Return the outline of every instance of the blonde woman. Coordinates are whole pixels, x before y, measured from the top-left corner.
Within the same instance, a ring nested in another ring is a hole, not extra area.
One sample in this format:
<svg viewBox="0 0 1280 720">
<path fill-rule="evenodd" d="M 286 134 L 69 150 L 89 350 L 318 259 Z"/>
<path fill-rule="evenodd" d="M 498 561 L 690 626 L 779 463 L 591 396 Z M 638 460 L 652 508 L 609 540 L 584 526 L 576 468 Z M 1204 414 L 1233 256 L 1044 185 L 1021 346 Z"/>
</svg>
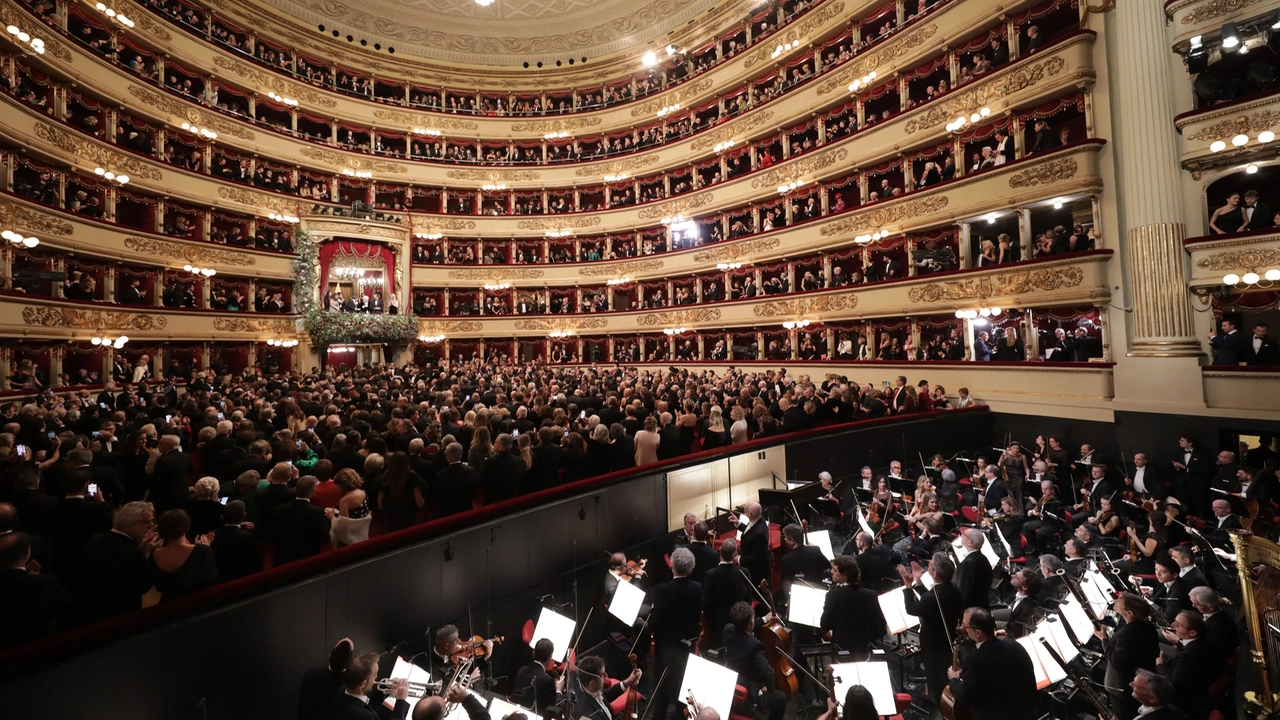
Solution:
<svg viewBox="0 0 1280 720">
<path fill-rule="evenodd" d="M 996 247 L 994 241 L 988 238 L 985 238 L 980 241 L 980 253 L 977 264 L 980 267 L 998 264 L 998 256 Z"/>
</svg>

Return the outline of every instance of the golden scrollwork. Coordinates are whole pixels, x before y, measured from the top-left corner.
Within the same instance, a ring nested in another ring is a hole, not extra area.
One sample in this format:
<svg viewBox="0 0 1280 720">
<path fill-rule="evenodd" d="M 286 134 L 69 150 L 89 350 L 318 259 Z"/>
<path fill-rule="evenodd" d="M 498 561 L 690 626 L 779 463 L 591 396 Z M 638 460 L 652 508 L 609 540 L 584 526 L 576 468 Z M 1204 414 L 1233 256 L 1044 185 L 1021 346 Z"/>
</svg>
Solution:
<svg viewBox="0 0 1280 720">
<path fill-rule="evenodd" d="M 608 326 L 608 319 L 603 317 L 587 317 L 559 320 L 533 318 L 516 320 L 513 327 L 517 330 L 542 331 L 550 332 L 557 331 L 600 329 Z"/>
<path fill-rule="evenodd" d="M 408 230 L 397 228 L 373 225 L 357 220 L 344 221 L 340 219 L 324 220 L 308 219 L 306 222 L 307 230 L 318 234 L 329 235 L 362 235 L 398 241 L 407 239 Z"/>
<path fill-rule="evenodd" d="M 531 121 L 516 123 L 511 126 L 511 133 L 527 133 L 571 132 L 599 126 L 602 122 L 600 117 L 573 117 Z"/>
<path fill-rule="evenodd" d="M 475 131 L 480 126 L 476 122 L 432 115 L 410 113 L 404 111 L 384 109 L 375 109 L 373 113 L 374 117 L 410 127 L 422 127 L 443 131 Z"/>
<path fill-rule="evenodd" d="M 91 141 L 78 136 L 72 131 L 47 123 L 40 122 L 35 125 L 35 135 L 61 149 L 97 166 L 110 169 L 117 173 L 129 175 L 134 178 L 141 178 L 156 181 L 162 180 L 162 174 L 158 169 L 136 157 L 110 149 L 96 141 Z"/>
<path fill-rule="evenodd" d="M 901 202 L 892 201 L 884 207 L 878 207 L 868 210 L 855 212 L 830 222 L 820 228 L 820 234 L 825 237 L 847 234 L 851 234 L 870 229 L 878 229 L 886 225 L 940 211 L 948 206 L 949 200 L 945 194 Z"/>
<path fill-rule="evenodd" d="M 757 253 L 764 252 L 776 248 L 782 243 L 778 237 L 767 237 L 740 241 L 732 241 L 715 245 L 709 249 L 694 254 L 694 262 L 720 262 L 735 261 Z"/>
<path fill-rule="evenodd" d="M 701 135 L 692 142 L 690 147 L 693 152 L 699 152 L 716 145 L 742 136 L 771 121 L 774 116 L 774 110 L 762 110 L 762 111 L 749 114 L 739 119 L 715 129 Z"/>
<path fill-rule="evenodd" d="M 12 25 L 39 34 L 45 42 L 46 54 L 68 63 L 72 62 L 72 55 L 68 48 L 58 40 L 48 34 L 39 31 L 33 22 L 30 14 L 22 9 L 15 3 L 6 1 L 0 3 L 0 25 L 7 26 Z"/>
<path fill-rule="evenodd" d="M 426 227 L 430 230 L 465 231 L 474 230 L 476 226 L 475 221 L 456 218 L 440 217 L 433 217 L 426 221 Z"/>
<path fill-rule="evenodd" d="M 1225 120 L 1203 128 L 1193 134 L 1186 136 L 1186 140 L 1210 142 L 1229 140 L 1238 134 L 1252 135 L 1268 129 L 1280 123 L 1280 112 L 1271 109 L 1249 115 L 1243 115 L 1229 120 Z"/>
<path fill-rule="evenodd" d="M 575 169 L 575 175 L 579 177 L 593 177 L 626 173 L 658 163 L 661 159 L 660 154 L 656 153 L 651 154 L 630 156 L 606 163 L 600 163 L 583 166 Z"/>
<path fill-rule="evenodd" d="M 537 171 L 523 170 L 491 170 L 469 169 L 454 169 L 446 171 L 446 176 L 452 179 L 476 182 L 522 182 L 535 181 L 541 179 L 541 173 Z"/>
<path fill-rule="evenodd" d="M 676 104 L 685 105 L 690 100 L 707 91 L 713 86 L 714 82 L 711 78 L 704 78 L 695 82 L 683 84 L 674 92 L 664 93 L 631 109 L 631 116 L 635 117 L 655 114 L 661 109 Z"/>
<path fill-rule="evenodd" d="M 756 317 L 775 317 L 800 316 L 850 310 L 856 307 L 859 300 L 854 292 L 846 292 L 838 294 L 760 303 L 754 306 L 753 311 Z"/>
<path fill-rule="evenodd" d="M 265 194 L 234 187 L 218 187 L 218 193 L 221 198 L 260 208 L 271 210 L 293 209 L 297 204 Z"/>
<path fill-rule="evenodd" d="M 215 114 L 202 111 L 182 101 L 142 87 L 131 85 L 128 88 L 129 93 L 143 103 L 193 124 L 213 130 L 218 133 L 236 137 L 246 140 L 255 140 L 256 136 L 254 132 L 245 128 L 241 123 L 228 121 Z"/>
<path fill-rule="evenodd" d="M 450 279 L 492 282 L 496 283 L 505 280 L 518 280 L 542 278 L 545 274 L 543 270 L 537 269 L 511 267 L 513 268 L 472 268 L 458 269 L 447 271 Z"/>
<path fill-rule="evenodd" d="M 156 19 L 151 12 L 144 9 L 139 5 L 121 0 L 115 0 L 115 9 L 120 12 L 127 8 L 129 17 L 135 20 L 137 27 L 156 38 L 164 42 L 169 42 L 173 39 L 171 34 L 162 22 Z"/>
<path fill-rule="evenodd" d="M 664 266 L 664 261 L 659 259 L 636 259 L 602 264 L 594 264 L 583 267 L 578 270 L 579 275 L 586 277 L 621 277 L 642 272 L 660 269 Z"/>
<path fill-rule="evenodd" d="M 333 108 L 337 106 L 336 100 L 305 85 L 287 82 L 273 73 L 261 70 L 239 60 L 216 53 L 213 59 L 215 66 L 233 73 L 239 77 L 256 83 L 266 90 L 274 91 L 281 95 L 289 97 L 311 106 Z"/>
<path fill-rule="evenodd" d="M 848 152 L 845 147 L 821 152 L 798 159 L 766 172 L 752 180 L 752 188 L 758 188 L 777 187 L 834 165 L 846 159 Z"/>
<path fill-rule="evenodd" d="M 885 43 L 879 49 L 865 54 L 818 85 L 816 91 L 819 96 L 837 92 L 845 92 L 848 85 L 884 64 L 896 60 L 932 38 L 937 32 L 937 26 L 932 24 L 899 35 Z M 878 74 L 885 77 L 887 73 L 883 72 Z"/>
<path fill-rule="evenodd" d="M 296 321 L 274 319 L 270 320 L 253 319 L 237 317 L 233 318 L 219 317 L 214 319 L 213 326 L 216 331 L 225 332 L 262 333 L 281 334 L 294 333 L 298 330 Z"/>
<path fill-rule="evenodd" d="M 1184 25 L 1198 24 L 1227 14 L 1235 12 L 1259 2 L 1261 0 L 1213 0 L 1202 4 L 1194 10 L 1181 18 L 1180 23 Z"/>
<path fill-rule="evenodd" d="M 911 134 L 969 115 L 976 109 L 1041 82 L 1044 78 L 1056 76 L 1066 68 L 1066 60 L 1060 57 L 1055 57 L 1011 72 L 993 82 L 978 84 L 939 103 L 932 103 L 927 111 L 908 121 L 904 129 L 906 133 Z"/>
<path fill-rule="evenodd" d="M 251 266 L 256 264 L 256 259 L 252 254 L 212 247 L 202 247 L 189 243 L 184 243 L 141 237 L 126 237 L 123 244 L 127 249 L 155 258 L 168 258 L 203 265 Z"/>
<path fill-rule="evenodd" d="M 1075 159 L 1069 157 L 1056 159 L 1045 163 L 1038 164 L 1016 173 L 1009 177 L 1009 188 L 1024 188 L 1066 180 L 1074 177 L 1078 169 L 1078 165 Z"/>
<path fill-rule="evenodd" d="M 565 217 L 557 219 L 528 219 L 517 221 L 518 229 L 539 231 L 569 229 L 579 229 L 593 227 L 601 224 L 601 219 L 598 215 L 584 216 Z"/>
<path fill-rule="evenodd" d="M 772 58 L 772 54 L 776 46 L 790 42 L 801 41 L 808 37 L 815 31 L 840 15 L 844 10 L 844 3 L 837 0 L 836 2 L 828 2 L 822 5 L 815 11 L 794 25 L 787 27 L 781 35 L 771 37 L 763 44 L 764 46 L 748 54 L 744 62 L 744 69 L 749 69 L 761 62 Z"/>
<path fill-rule="evenodd" d="M 73 225 L 44 212 L 38 211 L 8 199 L 0 198 L 0 223 L 9 228 L 14 227 L 26 229 L 38 233 L 65 236 L 71 236 L 75 230 Z"/>
<path fill-rule="evenodd" d="M 342 155 L 324 148 L 303 147 L 299 151 L 303 156 L 332 165 L 358 170 L 368 170 L 379 173 L 388 174 L 404 174 L 408 172 L 407 166 L 397 163 L 361 157 L 354 155 Z"/>
<path fill-rule="evenodd" d="M 679 326 L 718 321 L 721 317 L 721 310 L 717 308 L 693 308 L 695 309 L 675 310 L 644 314 L 637 317 L 636 324 L 643 327 L 658 326 Z"/>
<path fill-rule="evenodd" d="M 1084 271 L 1078 267 L 1062 267 L 999 273 L 971 279 L 932 283 L 911 288 L 907 294 L 911 303 L 930 303 L 951 300 L 982 300 L 993 297 L 1004 297 L 1038 291 L 1051 291 L 1080 285 L 1084 278 Z"/>
<path fill-rule="evenodd" d="M 1218 253 L 1199 259 L 1196 263 L 1196 267 L 1208 270 L 1218 271 L 1239 270 L 1253 270 L 1280 265 L 1280 250 L 1268 248 L 1246 250 Z"/>
<path fill-rule="evenodd" d="M 457 333 L 480 332 L 484 327 L 483 323 L 476 321 L 454 320 L 432 320 L 430 321 L 420 321 L 419 326 L 420 332 L 427 335 L 439 335 L 449 333 Z"/>
<path fill-rule="evenodd" d="M 54 327 L 100 331 L 137 331 L 160 330 L 167 326 L 168 319 L 163 315 L 127 312 L 85 310 L 39 306 L 28 306 L 22 310 L 24 324 L 43 327 Z"/>
<path fill-rule="evenodd" d="M 641 209 L 637 214 L 638 219 L 643 220 L 657 219 L 677 215 L 689 210 L 707 206 L 714 200 L 713 193 L 709 192 L 705 192 L 668 201 L 657 205 Z"/>
</svg>

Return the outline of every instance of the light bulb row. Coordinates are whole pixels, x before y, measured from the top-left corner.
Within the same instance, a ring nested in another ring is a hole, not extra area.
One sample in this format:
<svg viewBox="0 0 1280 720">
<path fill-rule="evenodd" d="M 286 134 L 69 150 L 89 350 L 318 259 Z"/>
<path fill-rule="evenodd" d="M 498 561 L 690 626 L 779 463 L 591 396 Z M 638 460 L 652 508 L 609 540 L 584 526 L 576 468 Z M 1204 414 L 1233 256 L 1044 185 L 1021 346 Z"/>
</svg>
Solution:
<svg viewBox="0 0 1280 720">
<path fill-rule="evenodd" d="M 496 192 L 503 191 L 507 189 L 507 185 L 499 183 L 495 184 L 491 182 L 490 184 L 486 184 L 481 187 L 482 191 L 487 192 Z"/>
<path fill-rule="evenodd" d="M 674 104 L 659 109 L 656 114 L 660 118 L 677 111 L 681 108 L 680 103 L 672 103 Z"/>
<path fill-rule="evenodd" d="M 288 348 L 297 346 L 300 342 L 295 339 L 288 340 L 270 339 L 265 342 L 270 346 Z"/>
<path fill-rule="evenodd" d="M 729 140 L 719 143 L 714 146 L 713 151 L 718 154 L 730 149 L 736 145 L 736 141 L 730 138 Z"/>
<path fill-rule="evenodd" d="M 11 38 L 25 51 L 43 55 L 45 52 L 45 41 L 38 37 L 34 37 L 17 26 L 10 24 L 6 29 Z"/>
<path fill-rule="evenodd" d="M 415 238 L 429 240 L 438 240 L 443 237 L 443 233 L 436 231 L 428 231 L 426 232 L 418 232 L 414 234 Z"/>
<path fill-rule="evenodd" d="M 849 92 L 856 92 L 867 86 L 876 79 L 877 75 L 876 71 L 871 71 L 861 78 L 854 80 L 848 87 Z"/>
<path fill-rule="evenodd" d="M 94 173 L 99 176 L 110 182 L 120 185 L 127 184 L 130 180 L 129 176 L 124 174 L 118 174 L 110 170 L 100 167 L 96 167 Z"/>
<path fill-rule="evenodd" d="M 181 125 L 182 129 L 210 140 L 214 140 L 217 139 L 218 135 L 215 131 L 205 128 L 197 126 L 188 122 L 183 122 Z"/>
<path fill-rule="evenodd" d="M 439 335 L 418 335 L 418 341 L 428 344 L 436 344 L 442 342 L 446 339 L 445 335 L 441 334 Z"/>
<path fill-rule="evenodd" d="M 95 346 L 110 347 L 117 349 L 122 348 L 129 340 L 128 336 L 123 336 L 113 339 L 103 336 L 96 336 L 90 339 L 91 344 Z"/>
<path fill-rule="evenodd" d="M 1247 145 L 1250 139 L 1248 135 L 1241 133 L 1232 137 L 1230 142 L 1233 147 L 1241 148 Z M 1256 137 L 1259 144 L 1266 144 L 1272 142 L 1276 136 L 1273 131 L 1268 130 L 1260 132 Z M 1224 151 L 1227 147 L 1227 142 L 1223 140 L 1217 140 L 1210 144 L 1209 150 L 1214 153 L 1218 153 Z"/>
<path fill-rule="evenodd" d="M 716 267 L 721 271 L 725 271 L 736 270 L 742 267 L 742 263 L 735 262 L 733 263 L 718 263 Z"/>
<path fill-rule="evenodd" d="M 183 266 L 183 270 L 194 275 L 200 275 L 206 277 L 211 277 L 216 275 L 216 270 L 212 268 L 203 268 L 188 264 Z"/>
<path fill-rule="evenodd" d="M 40 243 L 39 239 L 33 236 L 24 236 L 17 232 L 9 230 L 4 230 L 0 235 L 3 239 L 7 240 L 15 245 L 21 245 L 27 248 L 34 248 Z"/>
<path fill-rule="evenodd" d="M 628 178 L 628 175 L 624 173 L 619 173 L 617 174 L 611 174 L 603 176 L 603 181 L 607 183 L 614 182 L 619 182 L 624 180 Z"/>
<path fill-rule="evenodd" d="M 1271 282 L 1280 281 L 1280 269 L 1268 269 L 1261 275 L 1254 271 L 1247 272 L 1242 275 L 1238 275 L 1234 273 L 1228 274 L 1223 277 L 1224 284 L 1231 286 L 1237 285 L 1243 282 L 1246 285 L 1253 285 L 1257 284 L 1264 279 Z"/>
<path fill-rule="evenodd" d="M 688 328 L 682 327 L 677 328 L 667 328 L 663 330 L 664 334 L 671 336 L 682 334 L 686 332 Z"/>
<path fill-rule="evenodd" d="M 958 318 L 977 322 L 981 324 L 985 323 L 987 318 L 992 318 L 1000 316 L 1003 312 L 1000 307 L 982 307 L 977 309 L 960 309 L 955 312 L 955 316 Z"/>
<path fill-rule="evenodd" d="M 777 186 L 777 193 L 785 195 L 797 189 L 803 185 L 805 181 L 799 178 L 788 183 Z"/>
<path fill-rule="evenodd" d="M 114 22 L 126 27 L 131 28 L 135 27 L 135 22 L 124 15 L 109 7 L 103 3 L 99 2 L 94 7 Z"/>
<path fill-rule="evenodd" d="M 341 172 L 346 176 L 361 179 L 367 179 L 371 178 L 373 174 L 372 171 L 366 170 L 357 170 L 350 168 L 346 168 Z"/>
<path fill-rule="evenodd" d="M 296 224 L 300 222 L 300 217 L 286 213 L 273 213 L 268 214 L 269 219 L 274 221 L 287 223 L 288 224 Z"/>
<path fill-rule="evenodd" d="M 572 237 L 573 233 L 572 230 L 566 229 L 553 229 L 545 231 L 545 237 L 550 238 L 563 238 Z"/>
<path fill-rule="evenodd" d="M 435 129 L 415 127 L 411 131 L 415 134 L 433 137 L 441 137 L 442 135 L 441 131 Z"/>
<path fill-rule="evenodd" d="M 865 245 L 888 236 L 888 232 L 878 230 L 870 234 L 862 234 L 854 237 L 855 244 Z"/>
<path fill-rule="evenodd" d="M 811 320 L 807 319 L 800 319 L 802 320 L 788 321 L 783 321 L 783 327 L 788 330 L 807 327 L 811 324 Z"/>
<path fill-rule="evenodd" d="M 508 283 L 499 283 L 497 284 L 487 284 L 483 286 L 484 290 L 491 292 L 496 292 L 510 289 L 511 285 Z"/>
<path fill-rule="evenodd" d="M 298 106 L 298 100 L 288 97 L 287 97 L 273 91 L 269 91 L 268 96 L 269 98 L 286 106 L 290 107 L 294 107 Z"/>
<path fill-rule="evenodd" d="M 553 339 L 557 339 L 571 337 L 575 334 L 573 330 L 556 330 L 548 333 L 548 336 Z"/>
<path fill-rule="evenodd" d="M 778 44 L 772 52 L 771 57 L 772 59 L 776 59 L 785 53 L 795 49 L 799 47 L 801 43 L 799 39 L 785 43 Z"/>
<path fill-rule="evenodd" d="M 629 277 L 610 279 L 607 281 L 607 285 L 611 286 L 615 286 L 627 284 L 631 283 L 632 279 Z"/>
<path fill-rule="evenodd" d="M 554 140 L 568 138 L 570 134 L 566 131 L 557 131 L 555 132 L 549 132 L 544 134 L 544 140 Z"/>
<path fill-rule="evenodd" d="M 967 117 L 962 116 L 947 124 L 946 129 L 947 132 L 955 132 L 963 128 L 968 124 L 977 124 L 990 115 L 991 112 L 989 107 L 983 107 L 972 113 Z"/>
</svg>

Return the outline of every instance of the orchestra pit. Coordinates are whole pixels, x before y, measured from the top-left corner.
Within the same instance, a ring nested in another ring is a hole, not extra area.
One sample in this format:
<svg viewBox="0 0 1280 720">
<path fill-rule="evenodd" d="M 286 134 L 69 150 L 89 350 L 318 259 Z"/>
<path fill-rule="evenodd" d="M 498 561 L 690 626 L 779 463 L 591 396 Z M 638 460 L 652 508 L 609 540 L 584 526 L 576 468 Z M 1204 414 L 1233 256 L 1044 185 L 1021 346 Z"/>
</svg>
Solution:
<svg viewBox="0 0 1280 720">
<path fill-rule="evenodd" d="M 1280 345 L 1280 58 L 1280 0 L 364 0 L 0 0 L 0 591 L 0 717 L 27 720 L 876 720 L 1277 720 L 1280 708 Z"/>
</svg>

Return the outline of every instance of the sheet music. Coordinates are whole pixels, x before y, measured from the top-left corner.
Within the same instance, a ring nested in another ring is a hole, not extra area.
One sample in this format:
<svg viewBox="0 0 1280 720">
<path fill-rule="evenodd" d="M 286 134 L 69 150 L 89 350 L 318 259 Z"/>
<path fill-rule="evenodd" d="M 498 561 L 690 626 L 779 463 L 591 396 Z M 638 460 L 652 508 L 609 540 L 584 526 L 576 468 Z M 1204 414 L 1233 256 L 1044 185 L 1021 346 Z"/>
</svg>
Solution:
<svg viewBox="0 0 1280 720">
<path fill-rule="evenodd" d="M 533 710 L 516 705 L 500 698 L 494 697 L 490 702 L 488 708 L 490 715 L 493 720 L 504 720 L 514 713 L 520 713 L 516 720 L 521 717 L 525 720 L 536 720 L 539 716 Z"/>
<path fill-rule="evenodd" d="M 921 577 L 921 583 L 927 590 L 931 590 L 936 584 L 930 573 L 926 570 Z"/>
<path fill-rule="evenodd" d="M 836 701 L 842 703 L 849 688 L 855 685 L 861 685 L 871 693 L 877 714 L 887 718 L 898 714 L 887 662 L 851 662 L 832 665 L 835 682 Z"/>
<path fill-rule="evenodd" d="M 686 704 L 691 693 L 698 704 L 714 708 L 722 718 L 729 718 L 733 697 L 737 683 L 737 674 L 721 665 L 691 654 L 688 660 L 677 698 L 681 704 Z"/>
<path fill-rule="evenodd" d="M 1064 623 L 1059 621 L 1056 617 L 1050 616 L 1043 621 L 1043 625 L 1046 629 L 1053 645 L 1065 662 L 1070 663 L 1080 654 L 1078 647 L 1071 641 Z"/>
<path fill-rule="evenodd" d="M 388 677 L 390 679 L 408 679 L 411 683 L 426 684 L 431 682 L 431 676 L 428 671 L 397 656 L 395 663 Z M 411 690 L 409 694 L 411 709 L 414 702 L 425 695 L 416 693 Z M 384 705 L 389 709 L 394 709 L 395 701 L 392 697 L 384 698 Z"/>
<path fill-rule="evenodd" d="M 816 628 L 820 626 L 827 593 L 826 588 L 816 588 L 798 583 L 794 583 L 791 587 L 789 601 L 788 620 L 793 623 L 797 623 Z"/>
<path fill-rule="evenodd" d="M 993 534 L 997 537 L 1006 551 L 1006 557 L 1010 558 L 1010 559 L 1021 556 L 1021 547 L 1019 554 L 1015 555 L 1011 548 L 1011 547 L 1004 535 L 997 527 L 993 533 L 989 533 L 988 537 Z"/>
<path fill-rule="evenodd" d="M 1095 629 L 1087 613 L 1073 595 L 1069 595 L 1058 607 L 1060 614 L 1077 641 L 1082 644 L 1087 642 Z"/>
<path fill-rule="evenodd" d="M 895 635 L 906 631 L 919 625 L 919 620 L 916 616 L 908 614 L 905 609 L 905 599 L 902 589 L 894 589 L 877 597 L 888 628 L 890 633 Z"/>
<path fill-rule="evenodd" d="M 1036 640 L 1035 645 L 1038 660 L 1045 670 L 1049 684 L 1057 683 L 1067 677 L 1065 670 L 1049 653 L 1038 640 L 1042 638 L 1056 648 L 1052 636 L 1043 621 L 1037 628 L 1035 633 L 1030 636 Z"/>
<path fill-rule="evenodd" d="M 861 507 L 858 507 L 857 514 L 858 512 L 858 517 L 859 525 L 863 531 L 873 536 L 874 537 L 876 533 L 868 522 L 864 513 Z M 887 521 L 887 517 L 881 522 Z"/>
<path fill-rule="evenodd" d="M 1037 690 L 1043 689 L 1050 684 L 1047 673 L 1042 663 L 1039 659 L 1039 655 L 1037 645 L 1033 635 L 1029 635 L 1017 639 L 1031 659 L 1036 678 Z"/>
<path fill-rule="evenodd" d="M 1095 616 L 1100 617 L 1112 606 L 1108 583 L 1098 574 L 1087 572 L 1077 581 L 1081 588 L 1092 609 Z"/>
<path fill-rule="evenodd" d="M 808 544 L 819 548 L 828 561 L 833 560 L 835 556 L 831 540 L 830 532 L 826 530 L 808 532 L 805 537 Z"/>
<path fill-rule="evenodd" d="M 547 608 L 542 608 L 532 637 L 529 642 L 529 647 L 533 648 L 540 639 L 545 638 L 551 639 L 554 645 L 553 658 L 558 662 L 563 662 L 572 643 L 573 634 L 576 628 L 576 622 Z"/>
<path fill-rule="evenodd" d="M 999 564 L 1000 559 L 989 542 L 984 542 L 980 551 L 982 555 L 986 558 L 993 569 Z M 957 562 L 961 562 L 972 552 L 964 547 L 960 537 L 956 537 L 951 543 L 951 546 L 955 552 L 957 558 Z"/>
<path fill-rule="evenodd" d="M 637 618 L 645 598 L 645 592 L 636 587 L 633 584 L 620 580 L 608 608 L 610 614 L 616 617 L 628 626 L 633 625 Z"/>
</svg>

